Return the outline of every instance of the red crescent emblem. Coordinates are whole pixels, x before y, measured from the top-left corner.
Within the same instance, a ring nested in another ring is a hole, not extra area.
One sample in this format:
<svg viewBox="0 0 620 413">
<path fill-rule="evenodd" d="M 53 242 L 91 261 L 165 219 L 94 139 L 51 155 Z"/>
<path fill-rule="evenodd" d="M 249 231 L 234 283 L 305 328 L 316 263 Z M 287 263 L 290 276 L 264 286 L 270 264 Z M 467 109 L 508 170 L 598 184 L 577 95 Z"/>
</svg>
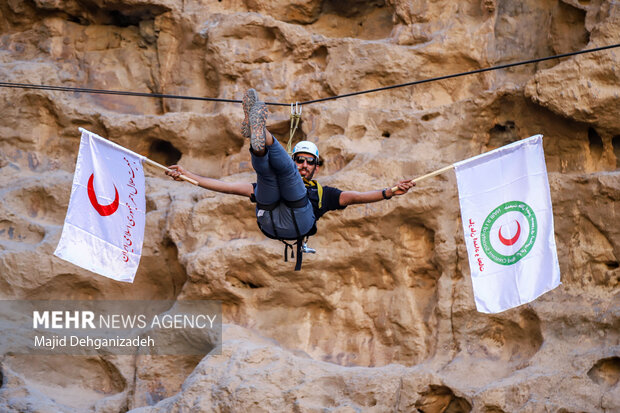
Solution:
<svg viewBox="0 0 620 413">
<path fill-rule="evenodd" d="M 107 216 L 111 215 L 117 211 L 119 204 L 119 195 L 117 190 L 115 186 L 115 199 L 111 204 L 107 205 L 102 205 L 98 203 L 96 194 L 94 188 L 93 184 L 94 180 L 94 174 L 91 174 L 87 185 L 89 199 L 91 203 L 97 212 L 102 216 Z"/>
<path fill-rule="evenodd" d="M 515 220 L 517 223 L 517 231 L 514 237 L 507 239 L 503 237 L 501 231 L 502 227 L 501 226 L 498 232 L 500 241 L 506 246 L 510 246 L 516 243 L 520 235 L 521 230 L 519 222 Z"/>
</svg>

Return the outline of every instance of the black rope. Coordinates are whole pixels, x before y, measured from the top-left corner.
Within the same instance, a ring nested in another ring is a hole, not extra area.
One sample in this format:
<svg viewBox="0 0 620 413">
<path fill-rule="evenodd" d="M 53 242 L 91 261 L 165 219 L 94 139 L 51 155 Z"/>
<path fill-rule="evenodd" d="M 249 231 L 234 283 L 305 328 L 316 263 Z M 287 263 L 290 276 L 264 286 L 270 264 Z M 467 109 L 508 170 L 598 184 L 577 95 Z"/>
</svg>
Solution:
<svg viewBox="0 0 620 413">
<path fill-rule="evenodd" d="M 620 43 L 606 46 L 561 54 L 512 63 L 495 66 L 464 72 L 426 79 L 405 83 L 366 90 L 312 100 L 297 103 L 300 105 L 305 105 L 359 95 L 410 86 L 485 72 L 556 59 L 605 50 L 620 47 Z M 0 82 L 0 87 L 43 90 L 59 91 L 80 93 L 101 94 L 128 96 L 193 100 L 218 102 L 233 103 L 242 103 L 241 100 L 176 95 L 109 90 L 43 85 L 39 85 L 5 82 Z M 291 104 L 286 103 L 270 102 L 265 102 L 266 105 L 279 106 L 288 106 Z"/>
<path fill-rule="evenodd" d="M 29 89 L 46 90 L 82 93 L 115 95 L 160 98 L 182 99 L 191 100 L 210 101 L 232 103 L 242 103 L 242 100 L 223 99 L 219 98 L 199 97 L 164 94 L 108 90 L 68 87 L 45 85 L 38 85 L 4 82 L 0 82 L 0 87 Z M 288 104 L 279 104 L 277 105 L 288 106 Z"/>
<path fill-rule="evenodd" d="M 299 105 L 304 105 L 309 104 L 346 97 L 386 90 L 409 86 L 425 83 L 453 78 L 511 67 L 567 57 L 586 53 L 590 53 L 608 49 L 620 47 L 620 44 L 616 44 L 590 49 L 556 55 L 524 61 L 506 64 L 448 75 L 426 79 L 390 86 L 356 92 L 324 98 L 300 102 Z"/>
</svg>

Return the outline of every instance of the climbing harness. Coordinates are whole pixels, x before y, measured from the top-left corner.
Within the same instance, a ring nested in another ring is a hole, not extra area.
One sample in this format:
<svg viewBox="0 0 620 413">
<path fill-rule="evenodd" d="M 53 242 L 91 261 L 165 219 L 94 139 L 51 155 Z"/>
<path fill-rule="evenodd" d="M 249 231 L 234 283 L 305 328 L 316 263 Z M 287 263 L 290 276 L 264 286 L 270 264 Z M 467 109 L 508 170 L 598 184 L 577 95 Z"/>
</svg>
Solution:
<svg viewBox="0 0 620 413">
<path fill-rule="evenodd" d="M 257 218 L 259 228 L 263 234 L 269 238 L 279 240 L 285 244 L 284 253 L 284 261 L 288 263 L 288 251 L 291 250 L 290 257 L 295 259 L 294 250 L 296 246 L 297 256 L 295 271 L 299 271 L 301 269 L 303 253 L 303 247 L 306 243 L 309 237 L 317 232 L 316 221 L 312 226 L 308 232 L 302 234 L 297 223 L 296 214 L 297 210 L 307 205 L 309 201 L 307 193 L 302 199 L 292 202 L 283 200 L 270 204 L 262 204 L 256 201 L 257 206 L 259 210 L 267 211 L 270 219 L 271 228 L 265 228 Z M 292 238 L 281 236 L 276 229 L 274 220 L 273 211 L 282 203 L 290 210 L 293 223 L 295 230 L 296 236 Z M 286 241 L 295 241 L 290 243 Z"/>
<path fill-rule="evenodd" d="M 257 219 L 257 223 L 262 233 L 269 238 L 281 241 L 285 245 L 284 250 L 284 261 L 288 262 L 290 248 L 290 259 L 295 258 L 295 249 L 297 254 L 295 272 L 301 269 L 304 253 L 316 253 L 316 250 L 307 246 L 308 239 L 317 232 L 316 221 L 313 224 L 310 230 L 304 234 L 301 233 L 297 223 L 295 211 L 307 205 L 308 202 L 314 201 L 318 203 L 319 208 L 322 208 L 323 187 L 315 180 L 308 180 L 303 178 L 307 191 L 306 195 L 298 201 L 292 201 L 281 200 L 271 204 L 263 204 L 258 202 L 253 193 L 251 197 L 251 201 L 256 203 L 259 210 L 265 211 L 269 213 L 271 224 L 271 232 L 264 228 Z M 292 238 L 285 238 L 279 235 L 274 223 L 273 211 L 282 203 L 290 209 L 293 223 L 296 233 L 296 237 Z"/>
</svg>

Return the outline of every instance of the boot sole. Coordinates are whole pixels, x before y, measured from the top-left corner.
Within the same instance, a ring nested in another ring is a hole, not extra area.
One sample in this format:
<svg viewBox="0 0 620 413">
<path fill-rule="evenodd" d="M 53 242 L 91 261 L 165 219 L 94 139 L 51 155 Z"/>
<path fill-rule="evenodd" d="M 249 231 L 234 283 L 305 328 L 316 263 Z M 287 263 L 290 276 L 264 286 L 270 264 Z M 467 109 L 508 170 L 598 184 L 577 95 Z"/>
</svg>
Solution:
<svg viewBox="0 0 620 413">
<path fill-rule="evenodd" d="M 253 105 L 250 111 L 249 123 L 251 135 L 251 147 L 256 153 L 265 149 L 265 125 L 268 113 L 267 108 L 264 102 L 258 102 L 254 105 Z"/>
<path fill-rule="evenodd" d="M 247 139 L 251 139 L 251 134 L 249 124 L 250 111 L 252 107 L 258 100 L 258 96 L 257 92 L 253 89 L 248 89 L 245 93 L 243 98 L 242 103 L 244 114 L 244 120 L 242 123 L 241 131 L 243 136 Z"/>
</svg>

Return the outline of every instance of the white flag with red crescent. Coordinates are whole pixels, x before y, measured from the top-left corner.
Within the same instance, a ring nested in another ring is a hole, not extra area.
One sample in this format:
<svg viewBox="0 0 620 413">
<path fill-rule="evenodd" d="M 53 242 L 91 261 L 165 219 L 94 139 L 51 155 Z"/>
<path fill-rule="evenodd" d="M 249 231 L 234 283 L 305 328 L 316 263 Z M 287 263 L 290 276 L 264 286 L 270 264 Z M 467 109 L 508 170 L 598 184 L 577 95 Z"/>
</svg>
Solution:
<svg viewBox="0 0 620 413">
<path fill-rule="evenodd" d="M 554 234 L 553 214 L 541 135 L 536 135 L 455 164 L 465 241 L 467 248 L 477 311 L 488 313 L 497 313 L 530 302 L 560 284 L 560 273 Z"/>
<path fill-rule="evenodd" d="M 145 220 L 145 182 L 142 164 L 144 158 L 89 131 L 81 129 L 82 133 L 69 205 L 61 236 L 55 255 L 74 264 L 96 273 L 119 281 L 133 282 L 140 260 L 144 234 Z"/>
</svg>

